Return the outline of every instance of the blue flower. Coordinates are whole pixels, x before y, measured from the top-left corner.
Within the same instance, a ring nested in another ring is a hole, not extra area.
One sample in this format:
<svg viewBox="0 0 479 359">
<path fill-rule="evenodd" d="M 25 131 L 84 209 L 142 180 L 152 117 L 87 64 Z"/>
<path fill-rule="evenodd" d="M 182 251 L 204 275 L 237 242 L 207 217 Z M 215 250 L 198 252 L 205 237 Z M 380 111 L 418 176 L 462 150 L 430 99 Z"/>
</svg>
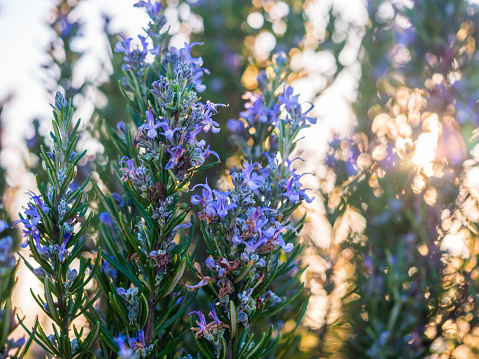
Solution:
<svg viewBox="0 0 479 359">
<path fill-rule="evenodd" d="M 138 74 L 142 72 L 145 66 L 145 59 L 148 52 L 146 38 L 142 36 L 138 36 L 142 45 L 142 49 L 137 48 L 133 50 L 130 49 L 131 45 L 132 38 L 126 39 L 123 35 L 119 34 L 123 41 L 117 43 L 114 48 L 115 52 L 119 52 L 124 53 L 123 61 L 127 63 L 121 67 L 125 70 L 129 71 L 131 70 Z"/>
<path fill-rule="evenodd" d="M 146 130 L 147 132 L 147 136 L 151 139 L 155 139 L 157 135 L 157 133 L 156 129 L 161 126 L 161 123 L 155 123 L 155 120 L 152 111 L 151 107 L 150 106 L 146 112 L 145 112 L 147 116 L 147 123 L 140 126 L 138 130 L 140 131 L 142 130 Z"/>
<path fill-rule="evenodd" d="M 208 331 L 208 329 L 205 316 L 204 315 L 201 311 L 193 311 L 188 314 L 190 317 L 192 314 L 196 314 L 199 318 L 200 322 L 196 321 L 196 323 L 198 326 L 198 328 L 192 328 L 196 333 L 196 337 L 198 338 L 202 336 L 204 333 Z"/>
<path fill-rule="evenodd" d="M 227 121 L 227 128 L 232 132 L 236 134 L 242 134 L 246 129 L 243 121 L 238 120 L 234 119 L 231 119 Z"/>
<path fill-rule="evenodd" d="M 124 156 L 119 163 L 119 164 L 124 163 L 126 163 L 128 167 L 129 168 L 123 168 L 125 167 L 120 168 L 120 171 L 124 172 L 123 173 L 122 181 L 126 182 L 127 180 L 128 182 L 128 178 L 134 178 L 135 176 L 135 170 L 134 163 L 133 159 L 129 159 L 128 157 Z"/>
<path fill-rule="evenodd" d="M 216 211 L 216 212 L 220 218 L 224 218 L 228 213 L 228 211 L 237 207 L 238 206 L 234 203 L 227 203 L 229 199 L 229 194 L 228 192 L 216 191 L 216 190 L 212 192 L 214 192 L 216 201 L 214 206 Z"/>
<path fill-rule="evenodd" d="M 11 272 L 15 265 L 15 258 L 12 251 L 13 241 L 12 237 L 8 236 L 0 239 L 0 275 L 7 272 Z"/>
<path fill-rule="evenodd" d="M 221 106 L 226 108 L 226 105 L 222 104 L 216 104 L 212 103 L 208 100 L 206 105 L 199 103 L 199 106 L 202 114 L 201 117 L 201 125 L 203 125 L 203 130 L 206 134 L 210 129 L 213 133 L 217 133 L 220 131 L 218 123 L 212 120 L 212 116 L 218 112 L 217 107 Z"/>
<path fill-rule="evenodd" d="M 220 160 L 219 156 L 216 151 L 210 150 L 210 145 L 208 145 L 206 149 L 202 150 L 201 148 L 197 148 L 195 149 L 193 154 L 191 157 L 192 162 L 194 162 L 196 166 L 198 166 L 204 163 L 207 157 L 211 154 L 215 156 L 218 160 Z"/>
<path fill-rule="evenodd" d="M 216 262 L 212 257 L 208 257 L 205 262 L 206 266 L 210 269 L 212 269 L 216 268 Z"/>
<path fill-rule="evenodd" d="M 191 201 L 193 205 L 201 204 L 204 208 L 209 202 L 213 201 L 213 193 L 206 181 L 206 184 L 199 184 L 195 185 L 192 189 L 193 190 L 197 187 L 203 187 L 202 193 L 203 197 L 198 196 L 200 195 L 195 194 L 191 197 Z"/>
<path fill-rule="evenodd" d="M 298 235 L 297 231 L 293 227 L 281 225 L 278 221 L 275 221 L 275 227 L 270 227 L 265 231 L 262 232 L 262 236 L 273 244 L 281 247 L 286 252 L 290 252 L 294 247 L 292 243 L 285 244 L 284 240 L 283 240 L 281 235 L 284 229 L 290 229 Z"/>
<path fill-rule="evenodd" d="M 179 160 L 183 154 L 185 150 L 180 146 L 176 146 L 176 147 L 170 149 L 170 148 L 167 149 L 168 153 L 172 156 L 165 167 L 166 170 L 169 170 L 178 165 Z"/>
<path fill-rule="evenodd" d="M 57 251 L 59 258 L 60 262 L 63 262 L 65 258 L 65 256 L 70 254 L 67 249 L 66 246 L 71 236 L 71 234 L 68 234 L 64 236 L 64 239 L 61 246 L 60 247 L 57 243 L 55 246 L 55 250 Z"/>
<path fill-rule="evenodd" d="M 167 139 L 171 141 L 175 132 L 180 130 L 179 126 L 173 129 L 170 128 L 168 123 L 166 122 L 160 122 L 159 125 L 163 129 L 164 133 L 163 134 Z"/>
<path fill-rule="evenodd" d="M 147 13 L 153 21 L 155 21 L 160 13 L 162 7 L 160 2 L 155 1 L 152 5 L 151 0 L 148 0 L 148 2 L 142 1 L 140 1 L 133 6 L 138 8 L 143 7 L 145 8 Z"/>
<path fill-rule="evenodd" d="M 274 124 L 277 122 L 277 118 L 279 109 L 279 104 L 274 104 L 271 108 L 267 108 L 262 97 L 255 95 L 251 93 L 247 93 L 244 98 L 249 99 L 249 102 L 245 104 L 246 111 L 240 113 L 241 118 L 245 119 L 251 126 L 256 126 L 254 125 L 258 123 L 267 123 Z"/>
<path fill-rule="evenodd" d="M 106 212 L 102 212 L 99 216 L 99 218 L 100 222 L 109 226 L 110 227 L 114 226 L 113 225 L 113 221 L 110 215 Z"/>
<path fill-rule="evenodd" d="M 302 188 L 302 184 L 303 183 L 299 182 L 300 178 L 307 173 L 301 175 L 295 174 L 296 167 L 291 174 L 291 178 L 288 184 L 286 192 L 283 193 L 283 196 L 293 203 L 297 202 L 304 199 L 306 202 L 310 203 L 314 200 L 308 196 L 305 191 L 309 189 Z"/>
<path fill-rule="evenodd" d="M 294 88 L 290 87 L 284 87 L 283 95 L 278 97 L 278 102 L 284 105 L 285 109 L 291 117 L 289 120 L 293 121 L 294 127 L 301 127 L 305 128 L 310 124 L 316 124 L 316 119 L 312 117 L 308 117 L 307 114 L 312 110 L 314 106 L 312 104 L 307 111 L 303 113 L 301 105 L 299 102 L 299 95 L 293 95 Z"/>
<path fill-rule="evenodd" d="M 250 164 L 247 160 L 244 164 L 244 168 L 242 171 L 244 182 L 247 186 L 248 189 L 252 191 L 257 191 L 264 179 L 256 173 L 252 173 L 253 169 L 254 171 L 255 166 L 261 167 L 259 163 L 252 163 Z"/>
<path fill-rule="evenodd" d="M 8 223 L 2 220 L 0 220 L 0 232 L 1 232 L 9 228 L 9 227 Z"/>
<path fill-rule="evenodd" d="M 28 238 L 31 234 L 36 243 L 40 244 L 40 233 L 36 226 L 41 222 L 41 217 L 38 211 L 38 206 L 44 214 L 49 214 L 49 207 L 41 200 L 41 195 L 37 195 L 33 192 L 29 192 L 30 198 L 34 201 L 28 203 L 28 206 L 24 213 L 26 217 L 18 220 L 13 223 L 14 226 L 19 223 L 23 223 L 25 228 L 23 231 L 24 233 L 24 237 Z M 24 249 L 27 245 L 28 247 L 28 242 L 21 245 Z"/>
<path fill-rule="evenodd" d="M 126 346 L 125 343 L 126 336 L 119 335 L 118 337 L 114 339 L 114 341 L 118 346 L 119 347 L 118 356 L 120 359 L 135 359 L 138 357 L 136 353 L 131 349 Z"/>
<path fill-rule="evenodd" d="M 206 89 L 206 85 L 202 84 L 201 78 L 204 73 L 209 73 L 206 69 L 202 68 L 203 62 L 202 57 L 194 58 L 191 55 L 191 49 L 195 46 L 201 44 L 196 42 L 190 45 L 185 43 L 185 47 L 181 49 L 177 49 L 176 47 L 171 47 L 169 51 L 165 57 L 162 61 L 163 66 L 167 69 L 169 68 L 174 69 L 181 63 L 184 62 L 186 66 L 190 67 L 191 71 L 191 82 L 194 86 L 196 91 L 202 92 Z"/>
<path fill-rule="evenodd" d="M 142 330 L 141 330 L 137 332 L 137 336 L 134 338 L 130 338 L 128 342 L 131 349 L 136 350 L 140 349 L 144 349 L 145 345 L 144 331 Z"/>
</svg>

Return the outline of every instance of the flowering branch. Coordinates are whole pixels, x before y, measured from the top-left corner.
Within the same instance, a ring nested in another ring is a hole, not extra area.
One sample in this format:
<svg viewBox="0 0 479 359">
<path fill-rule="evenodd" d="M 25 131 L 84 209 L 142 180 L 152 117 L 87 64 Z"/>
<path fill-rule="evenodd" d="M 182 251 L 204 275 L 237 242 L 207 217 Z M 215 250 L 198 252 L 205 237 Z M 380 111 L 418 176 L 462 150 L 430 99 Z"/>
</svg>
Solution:
<svg viewBox="0 0 479 359">
<path fill-rule="evenodd" d="M 246 156 L 251 156 L 252 162 L 245 161 L 242 170 L 233 171 L 230 178 L 234 187 L 224 192 L 211 189 L 207 184 L 202 185 L 202 195 L 193 195 L 191 201 L 202 209 L 199 215 L 204 240 L 210 256 L 206 261 L 206 276 L 202 272 L 199 262 L 192 265 L 200 282 L 191 288 L 196 289 L 201 287 L 212 303 L 209 315 L 214 321 L 207 323 L 202 311 L 191 312 L 190 321 L 202 356 L 226 358 L 259 358 L 274 350 L 279 337 L 272 342 L 273 329 L 280 329 L 274 321 L 268 332 L 260 329 L 266 321 L 292 304 L 301 296 L 303 289 L 299 277 L 302 272 L 296 262 L 300 247 L 295 239 L 305 218 L 291 227 L 290 215 L 304 200 L 311 201 L 299 181 L 301 177 L 291 166 L 290 156 L 296 145 L 299 131 L 315 121 L 302 111 L 297 96 L 293 96 L 293 89 L 284 87 L 282 97 L 275 94 L 284 76 L 285 55 L 275 57 L 275 65 L 272 78 L 263 73 L 258 77 L 263 95 L 248 94 L 249 103 L 241 114 L 242 120 L 229 120 L 228 127 L 235 132 L 235 139 Z M 260 338 L 254 339 L 254 332 L 264 332 Z M 305 305 L 301 301 L 299 314 L 304 313 Z M 193 325 L 193 315 L 198 316 L 197 327 Z M 293 277 L 292 281 L 284 280 Z"/>
<path fill-rule="evenodd" d="M 152 21 L 146 31 L 146 37 L 139 36 L 141 48 L 132 49 L 131 40 L 124 37 L 115 50 L 124 54 L 124 77 L 121 87 L 129 104 L 133 121 L 129 123 L 119 123 L 117 132 L 107 127 L 110 137 L 121 157 L 118 170 L 123 185 L 124 195 L 112 194 L 107 196 L 97 187 L 97 193 L 106 212 L 101 215 L 100 237 L 106 249 L 102 254 L 104 265 L 96 274 L 98 284 L 113 311 L 104 316 L 100 313 L 92 314 L 92 318 L 101 318 L 104 324 L 102 334 L 102 353 L 107 357 L 109 352 L 117 353 L 121 357 L 160 357 L 173 354 L 184 330 L 182 316 L 196 295 L 180 285 L 187 263 L 186 255 L 192 239 L 191 223 L 183 223 L 190 208 L 180 202 L 181 193 L 188 191 L 189 182 L 196 171 L 207 168 L 214 164 L 204 164 L 211 154 L 219 160 L 218 155 L 207 146 L 205 141 L 197 138 L 201 133 L 219 132 L 218 124 L 211 118 L 222 105 L 199 101 L 197 91 L 205 90 L 200 78 L 206 70 L 202 68 L 202 60 L 191 56 L 192 45 L 185 44 L 185 48 L 164 50 L 165 33 L 160 33 L 165 23 L 160 4 L 140 1 L 136 6 L 145 8 Z M 151 63 L 145 62 L 148 51 L 156 57 Z M 154 48 L 149 48 L 149 40 L 153 43 Z"/>
<path fill-rule="evenodd" d="M 72 186 L 75 176 L 75 168 L 86 151 L 80 154 L 75 152 L 78 136 L 77 132 L 80 124 L 79 120 L 71 131 L 73 111 L 71 101 L 67 102 L 64 96 L 58 92 L 55 98 L 53 127 L 54 131 L 51 135 L 55 146 L 48 154 L 42 147 L 41 155 L 47 170 L 49 181 L 48 188 L 39 179 L 37 187 L 40 194 L 30 193 L 31 200 L 20 219 L 14 223 L 23 223 L 26 241 L 21 247 L 29 247 L 33 258 L 40 267 L 35 268 L 24 259 L 26 265 L 44 285 L 44 296 L 31 293 L 43 312 L 53 321 L 54 334 L 47 335 L 41 324 L 37 323 L 38 333 L 30 333 L 33 338 L 48 354 L 58 358 L 79 358 L 90 350 L 99 332 L 98 322 L 87 336 L 83 337 L 83 329 L 79 330 L 71 322 L 95 301 L 90 301 L 85 292 L 85 286 L 92 280 L 93 270 L 88 277 L 86 271 L 90 266 L 90 261 L 78 256 L 86 240 L 84 235 L 92 216 L 85 217 L 87 210 L 86 203 L 83 198 L 83 190 L 87 182 L 80 187 Z M 73 260 L 80 260 L 79 269 L 74 268 Z M 75 337 L 70 339 L 71 326 Z M 94 268 L 99 264 L 97 260 Z"/>
</svg>

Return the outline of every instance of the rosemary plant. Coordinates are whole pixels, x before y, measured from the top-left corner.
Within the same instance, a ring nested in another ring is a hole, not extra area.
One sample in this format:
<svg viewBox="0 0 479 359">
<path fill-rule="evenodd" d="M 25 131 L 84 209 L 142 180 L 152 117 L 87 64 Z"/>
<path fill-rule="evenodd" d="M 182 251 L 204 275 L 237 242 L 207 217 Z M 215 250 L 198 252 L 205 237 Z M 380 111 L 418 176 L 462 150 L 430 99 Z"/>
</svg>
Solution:
<svg viewBox="0 0 479 359">
<path fill-rule="evenodd" d="M 86 240 L 85 235 L 93 213 L 86 216 L 87 209 L 83 191 L 87 182 L 79 187 L 72 184 L 75 178 L 76 166 L 86 152 L 80 153 L 75 152 L 78 139 L 78 131 L 80 120 L 72 127 L 73 107 L 61 93 L 57 92 L 53 109 L 54 120 L 52 122 L 54 130 L 51 134 L 54 146 L 49 153 L 42 146 L 41 155 L 49 180 L 48 184 L 37 181 L 38 194 L 30 192 L 31 199 L 17 223 L 23 223 L 26 242 L 20 246 L 30 248 L 30 254 L 38 267 L 24 259 L 26 265 L 44 285 L 44 295 L 31 293 L 41 309 L 53 322 L 52 327 L 53 333 L 48 335 L 40 323 L 36 323 L 36 331 L 31 332 L 20 322 L 34 339 L 48 354 L 58 358 L 82 358 L 87 356 L 99 333 L 99 322 L 87 335 L 72 322 L 94 303 L 95 299 L 88 298 L 85 288 L 92 278 L 97 262 L 88 275 L 92 260 L 79 256 Z"/>
</svg>

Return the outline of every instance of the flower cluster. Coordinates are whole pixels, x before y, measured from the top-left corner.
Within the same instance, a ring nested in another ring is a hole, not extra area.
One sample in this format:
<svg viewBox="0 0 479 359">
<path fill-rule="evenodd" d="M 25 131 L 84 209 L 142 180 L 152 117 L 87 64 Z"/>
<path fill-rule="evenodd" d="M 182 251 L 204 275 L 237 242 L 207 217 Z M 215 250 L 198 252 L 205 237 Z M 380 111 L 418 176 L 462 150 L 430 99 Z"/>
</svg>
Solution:
<svg viewBox="0 0 479 359">
<path fill-rule="evenodd" d="M 211 153 L 219 160 L 218 154 L 207 146 L 204 140 L 198 141 L 196 137 L 202 132 L 207 133 L 211 128 L 211 132 L 218 132 L 217 123 L 210 117 L 216 113 L 218 105 L 209 102 L 205 105 L 188 101 L 179 113 L 166 110 L 160 112 L 167 113 L 166 118 L 153 112 L 151 106 L 146 112 L 147 122 L 139 127 L 136 137 L 139 146 L 145 150 L 142 158 L 160 160 L 160 155 L 164 162 L 164 170 L 171 170 L 180 181 L 193 169 L 202 165 Z M 129 179 L 146 193 L 151 184 L 148 170 L 140 160 L 141 165 L 135 168 L 133 160 L 124 157 L 121 163 L 126 163 L 128 167 L 121 170 L 125 173 L 123 180 Z"/>
<path fill-rule="evenodd" d="M 218 317 L 215 310 L 215 306 L 214 303 L 208 315 L 213 320 L 208 324 L 204 315 L 201 311 L 194 311 L 188 314 L 191 315 L 195 314 L 199 317 L 200 321 L 196 321 L 197 327 L 193 327 L 192 329 L 195 333 L 195 337 L 198 338 L 204 337 L 207 340 L 214 345 L 217 354 L 219 354 L 221 347 L 222 347 L 221 338 L 224 334 L 225 328 L 228 328 L 228 325 L 221 321 Z"/>
<path fill-rule="evenodd" d="M 242 260 L 248 262 L 253 255 L 259 263 L 259 256 L 266 254 L 280 247 L 287 253 L 293 249 L 293 243 L 286 244 L 282 238 L 284 230 L 293 228 L 283 225 L 275 220 L 271 208 L 255 206 L 254 191 L 259 189 L 258 183 L 262 183 L 262 177 L 256 173 L 252 173 L 253 164 L 246 162 L 242 174 L 236 173 L 232 180 L 235 188 L 225 192 L 213 190 L 206 184 L 197 186 L 203 187 L 202 197 L 196 194 L 192 196 L 192 203 L 202 205 L 202 211 L 197 215 L 206 222 L 210 231 L 216 236 L 221 236 L 231 244 L 234 252 L 237 247 Z"/>
<path fill-rule="evenodd" d="M 131 50 L 131 44 L 132 38 L 126 38 L 120 34 L 122 41 L 117 43 L 115 47 L 115 51 L 123 53 L 124 55 L 123 59 L 125 63 L 122 68 L 126 71 L 132 71 L 137 74 L 141 75 L 145 68 L 145 59 L 148 53 L 148 45 L 146 41 L 146 38 L 142 36 L 138 36 L 141 43 L 141 49 L 138 47 Z"/>
<path fill-rule="evenodd" d="M 175 47 L 171 47 L 169 51 L 162 61 L 162 65 L 167 69 L 171 69 L 176 75 L 179 80 L 187 79 L 187 85 L 193 84 L 194 88 L 199 92 L 203 92 L 207 87 L 202 83 L 201 77 L 206 73 L 209 74 L 209 71 L 203 67 L 203 61 L 201 57 L 195 58 L 191 56 L 191 50 L 195 45 L 199 45 L 201 43 L 193 43 L 190 45 L 185 43 L 183 49 L 178 49 Z"/>
<path fill-rule="evenodd" d="M 42 200 L 41 195 L 37 195 L 31 191 L 29 194 L 32 201 L 28 203 L 28 207 L 24 211 L 25 218 L 23 218 L 14 222 L 13 225 L 17 225 L 19 223 L 24 223 L 24 228 L 23 230 L 25 239 L 32 236 L 36 243 L 40 248 L 40 233 L 38 229 L 37 230 L 37 225 L 40 224 L 42 219 L 40 215 L 39 211 L 45 214 L 49 214 L 49 208 Z M 28 242 L 22 245 L 24 247 L 28 246 Z"/>
<path fill-rule="evenodd" d="M 244 97 L 249 101 L 245 104 L 245 111 L 240 113 L 240 119 L 232 119 L 228 121 L 228 127 L 233 134 L 232 139 L 239 147 L 246 158 L 251 158 L 261 168 L 258 175 L 253 173 L 255 183 L 251 187 L 260 203 L 264 207 L 269 207 L 276 210 L 276 219 L 285 213 L 289 213 L 296 204 L 304 200 L 311 202 L 311 198 L 306 194 L 306 190 L 300 180 L 306 174 L 299 174 L 297 168 L 292 168 L 292 163 L 300 158 L 291 158 L 290 155 L 294 152 L 300 131 L 316 123 L 316 119 L 308 115 L 312 109 L 312 104 L 305 112 L 299 101 L 299 95 L 294 95 L 293 87 L 280 84 L 284 77 L 287 62 L 285 55 L 280 53 L 274 57 L 272 75 L 268 75 L 266 70 L 258 75 L 259 88 L 263 92 L 257 95 L 249 93 Z M 232 176 L 233 181 L 242 176 L 249 179 L 251 168 L 243 169 L 237 169 Z"/>
</svg>

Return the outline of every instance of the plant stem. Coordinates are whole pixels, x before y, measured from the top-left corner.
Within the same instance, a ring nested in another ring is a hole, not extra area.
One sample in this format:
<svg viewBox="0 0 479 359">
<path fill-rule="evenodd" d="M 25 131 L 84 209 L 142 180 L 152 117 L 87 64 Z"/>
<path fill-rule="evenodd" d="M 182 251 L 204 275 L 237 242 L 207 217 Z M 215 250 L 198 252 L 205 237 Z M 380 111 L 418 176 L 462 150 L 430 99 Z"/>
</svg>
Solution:
<svg viewBox="0 0 479 359">
<path fill-rule="evenodd" d="M 153 335 L 154 319 L 154 315 L 156 303 L 156 300 L 153 294 L 149 293 L 148 303 L 149 307 L 149 313 L 145 331 L 145 343 L 147 346 L 151 344 L 152 339 Z"/>
</svg>

